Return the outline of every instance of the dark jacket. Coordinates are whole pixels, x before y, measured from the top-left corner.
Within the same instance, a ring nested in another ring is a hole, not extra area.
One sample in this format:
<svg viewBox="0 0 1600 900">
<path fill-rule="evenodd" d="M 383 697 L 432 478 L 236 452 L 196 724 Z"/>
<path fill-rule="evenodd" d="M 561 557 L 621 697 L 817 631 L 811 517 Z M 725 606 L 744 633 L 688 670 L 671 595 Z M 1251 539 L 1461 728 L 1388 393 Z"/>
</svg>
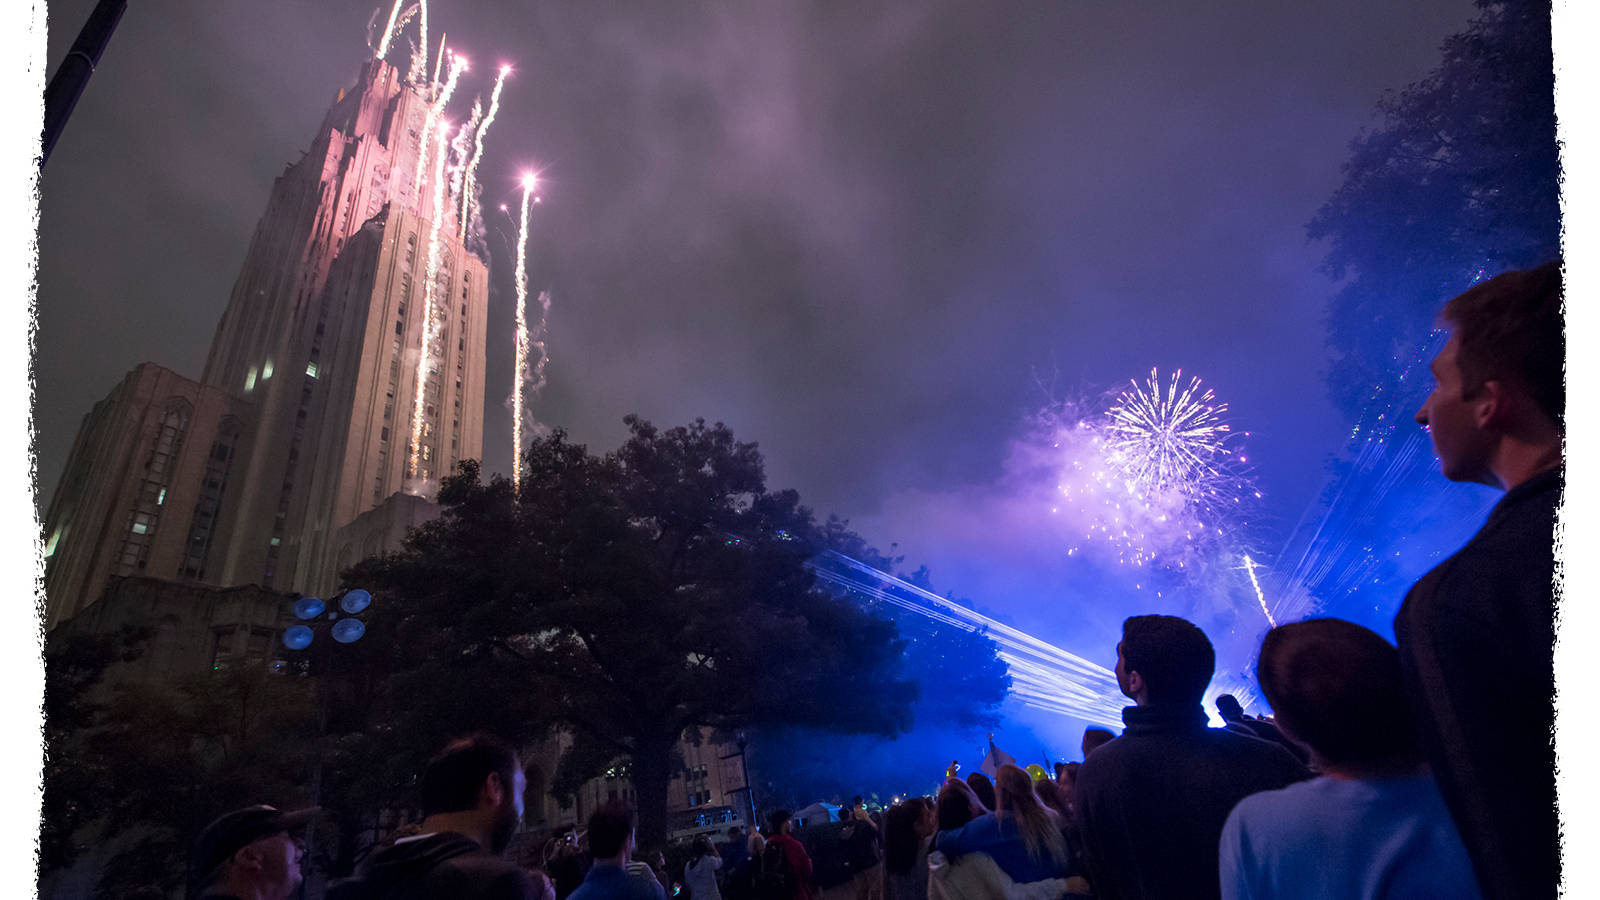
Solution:
<svg viewBox="0 0 1600 900">
<path fill-rule="evenodd" d="M 1281 788 L 1312 774 L 1281 746 L 1226 730 L 1209 728 L 1203 707 L 1195 703 L 1124 708 L 1125 733 L 1094 751 L 1079 770 L 1075 800 L 1096 897 L 1112 900 L 1119 898 L 1201 900 L 1220 897 L 1219 842 L 1224 823 L 1235 805 L 1250 793 Z"/>
<path fill-rule="evenodd" d="M 1484 895 L 1491 899 L 1556 897 L 1560 869 L 1553 751 L 1554 525 L 1563 476 L 1559 470 L 1541 474 L 1509 491 L 1494 508 L 1484 526 L 1464 547 L 1421 579 L 1409 592 L 1394 623 L 1406 684 L 1422 727 L 1424 743 L 1440 789 L 1473 862 Z"/>
<path fill-rule="evenodd" d="M 459 833 L 441 832 L 415 839 L 404 839 L 376 853 L 359 878 L 335 886 L 328 894 L 329 900 L 357 900 L 362 897 L 377 900 L 444 900 L 448 898 L 484 898 L 488 900 L 538 900 L 539 896 L 528 873 L 499 856 L 489 853 L 476 842 Z"/>
</svg>

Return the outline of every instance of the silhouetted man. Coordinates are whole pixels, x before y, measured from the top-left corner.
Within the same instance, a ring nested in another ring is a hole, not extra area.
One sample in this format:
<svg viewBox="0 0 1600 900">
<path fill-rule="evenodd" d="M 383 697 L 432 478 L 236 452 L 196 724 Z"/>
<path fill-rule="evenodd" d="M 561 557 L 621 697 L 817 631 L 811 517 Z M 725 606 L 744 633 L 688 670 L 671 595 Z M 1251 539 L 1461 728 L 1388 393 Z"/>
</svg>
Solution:
<svg viewBox="0 0 1600 900">
<path fill-rule="evenodd" d="M 663 887 L 654 875 L 634 876 L 627 871 L 635 845 L 636 813 L 630 805 L 622 801 L 609 801 L 594 812 L 589 819 L 587 835 L 593 863 L 581 886 L 572 894 L 570 900 L 665 900 Z"/>
<path fill-rule="evenodd" d="M 1367 628 L 1339 619 L 1316 619 L 1275 627 L 1263 640 L 1257 666 L 1259 682 L 1284 733 L 1310 748 L 1322 774 L 1319 778 L 1247 797 L 1236 806 L 1225 825 L 1220 846 L 1220 875 L 1224 900 L 1289 897 L 1299 900 L 1401 900 L 1406 897 L 1475 900 L 1480 896 L 1467 853 L 1433 778 L 1425 768 L 1415 718 L 1408 704 L 1396 649 Z"/>
<path fill-rule="evenodd" d="M 1211 643 L 1200 629 L 1179 617 L 1148 615 L 1126 619 L 1115 671 L 1121 691 L 1137 704 L 1123 710 L 1124 734 L 1089 754 L 1078 775 L 1075 800 L 1097 898 L 1218 898 L 1218 844 L 1224 822 L 1235 804 L 1251 793 L 1284 787 L 1311 774 L 1286 750 L 1275 744 L 1209 726 L 1201 698 L 1214 673 L 1215 657 Z"/>
<path fill-rule="evenodd" d="M 1310 760 L 1307 751 L 1286 738 L 1275 724 L 1259 719 L 1254 719 L 1246 716 L 1240 703 L 1231 693 L 1218 694 L 1214 702 L 1220 716 L 1224 721 L 1228 730 L 1280 744 L 1294 755 L 1304 764 Z"/>
<path fill-rule="evenodd" d="M 1085 728 L 1081 744 L 1081 748 L 1084 759 L 1087 759 L 1091 752 L 1115 739 L 1115 735 L 1108 729 L 1096 727 Z"/>
<path fill-rule="evenodd" d="M 421 779 L 421 798 L 424 818 L 416 835 L 400 838 L 393 845 L 376 853 L 360 879 L 336 887 L 329 897 L 373 897 L 388 900 L 421 900 L 425 898 L 490 898 L 494 900 L 538 900 L 540 893 L 527 872 L 502 857 L 521 820 L 526 778 L 515 751 L 495 737 L 481 734 L 451 742 L 428 763 Z"/>
<path fill-rule="evenodd" d="M 191 852 L 190 877 L 192 896 L 222 900 L 286 900 L 302 882 L 301 862 L 305 845 L 297 833 L 318 813 L 316 807 L 286 813 L 264 804 L 224 814 L 208 825 L 198 837 Z"/>
<path fill-rule="evenodd" d="M 1533 270 L 1505 273 L 1450 300 L 1440 316 L 1452 333 L 1431 367 L 1436 386 L 1415 417 L 1427 428 L 1447 479 L 1485 484 L 1506 492 L 1472 540 L 1413 586 L 1394 622 L 1408 690 L 1421 720 L 1425 746 L 1441 790 L 1461 832 L 1485 895 L 1493 899 L 1555 897 L 1560 871 L 1553 754 L 1554 524 L 1562 486 L 1564 418 L 1562 279 L 1558 261 Z"/>
</svg>

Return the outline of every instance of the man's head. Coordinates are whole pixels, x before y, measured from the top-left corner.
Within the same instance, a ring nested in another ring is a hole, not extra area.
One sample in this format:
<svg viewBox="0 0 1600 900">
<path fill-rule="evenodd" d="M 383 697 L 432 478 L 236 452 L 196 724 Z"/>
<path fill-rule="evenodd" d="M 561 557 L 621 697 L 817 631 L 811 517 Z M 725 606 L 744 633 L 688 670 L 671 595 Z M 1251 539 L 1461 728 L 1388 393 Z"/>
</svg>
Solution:
<svg viewBox="0 0 1600 900">
<path fill-rule="evenodd" d="M 229 893 L 249 892 L 272 898 L 288 898 L 301 881 L 301 860 L 305 845 L 297 833 L 318 813 L 315 807 L 285 813 L 265 804 L 228 813 L 211 822 L 199 835 L 191 851 L 190 878 L 195 894 L 203 894 L 208 888 Z"/>
<path fill-rule="evenodd" d="M 1288 736 L 1308 746 L 1326 766 L 1363 770 L 1400 768 L 1420 762 L 1420 744 L 1403 685 L 1399 654 L 1385 639 L 1363 627 L 1344 620 L 1325 618 L 1279 626 L 1269 631 L 1262 643 L 1257 664 L 1258 681 L 1274 712 L 1275 723 Z"/>
<path fill-rule="evenodd" d="M 1107 729 L 1095 727 L 1085 728 L 1081 748 L 1085 760 L 1092 751 L 1114 739 L 1115 735 Z"/>
<path fill-rule="evenodd" d="M 1214 673 L 1215 655 L 1211 642 L 1198 627 L 1181 618 L 1161 615 L 1147 615 L 1128 618 L 1124 623 L 1123 638 L 1119 644 L 1116 671 L 1119 686 L 1123 693 L 1141 706 L 1154 703 L 1198 704 Z"/>
<path fill-rule="evenodd" d="M 792 811 L 785 809 L 777 809 L 769 813 L 768 820 L 768 826 L 769 834 L 775 836 L 780 834 L 789 833 L 792 816 Z"/>
<path fill-rule="evenodd" d="M 1558 441 L 1564 428 L 1564 378 L 1565 344 L 1561 311 L 1563 286 L 1559 260 L 1531 270 L 1509 272 L 1475 286 L 1447 303 L 1440 318 L 1452 330 L 1449 340 L 1430 366 L 1436 386 L 1416 415 L 1416 421 L 1428 429 L 1447 479 L 1509 487 L 1495 470 L 1504 440 Z"/>
<path fill-rule="evenodd" d="M 743 836 L 742 829 L 738 826 L 732 826 L 727 830 L 726 835 L 730 842 L 740 840 Z"/>
<path fill-rule="evenodd" d="M 1217 696 L 1215 700 L 1215 705 L 1220 716 L 1225 722 L 1237 722 L 1245 719 L 1242 707 L 1238 700 L 1231 694 L 1225 693 Z"/>
<path fill-rule="evenodd" d="M 428 763 L 421 780 L 421 797 L 424 816 L 461 813 L 472 814 L 489 838 L 491 852 L 500 853 L 506 849 L 522 818 L 526 778 L 514 749 L 490 734 L 476 734 L 450 743 Z"/>
<path fill-rule="evenodd" d="M 588 839 L 591 853 L 596 860 L 606 859 L 621 863 L 626 862 L 634 849 L 636 822 L 636 812 L 631 805 L 623 801 L 610 801 L 593 812 L 588 821 Z"/>
</svg>

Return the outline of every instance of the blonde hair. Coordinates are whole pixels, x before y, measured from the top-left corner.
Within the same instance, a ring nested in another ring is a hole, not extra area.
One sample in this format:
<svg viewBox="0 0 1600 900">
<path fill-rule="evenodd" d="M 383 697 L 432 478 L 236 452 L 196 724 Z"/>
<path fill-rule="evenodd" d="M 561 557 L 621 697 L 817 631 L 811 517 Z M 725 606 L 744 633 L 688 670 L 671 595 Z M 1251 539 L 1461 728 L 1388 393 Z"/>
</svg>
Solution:
<svg viewBox="0 0 1600 900">
<path fill-rule="evenodd" d="M 1061 867 L 1068 864 L 1068 853 L 1063 836 L 1036 794 L 1031 776 L 1018 766 L 1006 764 L 1000 767 L 996 777 L 997 799 L 997 816 L 1002 814 L 1014 820 L 1030 860 L 1037 862 L 1047 858 Z"/>
</svg>

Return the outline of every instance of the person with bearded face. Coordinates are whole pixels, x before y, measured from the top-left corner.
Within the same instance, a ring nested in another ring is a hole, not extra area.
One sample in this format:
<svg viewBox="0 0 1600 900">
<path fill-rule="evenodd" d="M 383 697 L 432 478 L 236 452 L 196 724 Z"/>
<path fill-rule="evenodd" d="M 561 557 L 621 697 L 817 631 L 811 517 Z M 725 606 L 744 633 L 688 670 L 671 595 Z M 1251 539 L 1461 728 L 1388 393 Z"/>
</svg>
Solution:
<svg viewBox="0 0 1600 900">
<path fill-rule="evenodd" d="M 497 738 L 483 733 L 451 742 L 429 762 L 421 778 L 421 799 L 424 816 L 418 834 L 403 838 L 375 854 L 362 876 L 351 887 L 339 886 L 329 896 L 335 900 L 348 896 L 404 900 L 445 897 L 496 900 L 540 900 L 542 893 L 527 872 L 503 857 L 521 821 L 526 778 L 515 751 Z"/>
</svg>

